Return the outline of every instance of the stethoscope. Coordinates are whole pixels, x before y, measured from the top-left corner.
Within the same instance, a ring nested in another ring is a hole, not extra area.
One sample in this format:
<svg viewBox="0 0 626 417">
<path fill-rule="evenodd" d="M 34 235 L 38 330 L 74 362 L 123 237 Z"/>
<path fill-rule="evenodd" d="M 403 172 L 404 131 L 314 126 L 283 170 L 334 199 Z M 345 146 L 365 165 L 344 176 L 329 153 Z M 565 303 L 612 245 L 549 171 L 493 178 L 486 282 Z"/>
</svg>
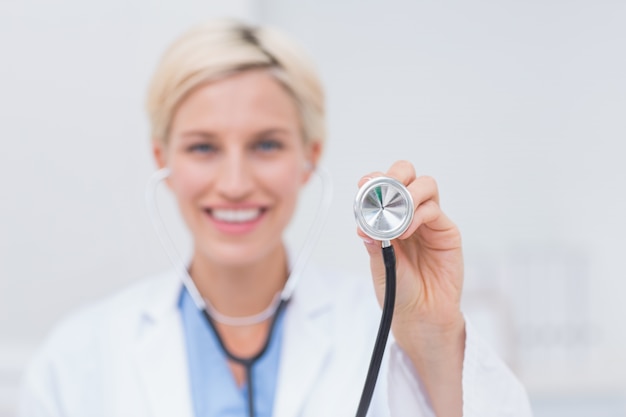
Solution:
<svg viewBox="0 0 626 417">
<path fill-rule="evenodd" d="M 313 224 L 305 242 L 295 262 L 283 289 L 266 310 L 253 316 L 238 318 L 223 316 L 202 297 L 190 276 L 182 258 L 177 251 L 160 215 L 156 196 L 158 185 L 172 173 L 167 167 L 153 173 L 146 190 L 146 201 L 151 220 L 164 249 L 182 282 L 196 306 L 203 314 L 214 333 L 223 352 L 232 361 L 243 366 L 248 386 L 247 392 L 248 412 L 249 417 L 255 417 L 254 404 L 254 390 L 252 378 L 254 364 L 264 355 L 270 343 L 278 318 L 289 302 L 313 249 L 319 238 L 330 209 L 332 197 L 332 183 L 328 174 L 324 169 L 318 167 L 313 171 L 320 180 L 322 194 Z M 357 224 L 363 232 L 373 239 L 382 242 L 382 253 L 386 274 L 386 286 L 381 320 L 361 398 L 357 410 L 356 417 L 365 417 L 369 407 L 382 361 L 390 330 L 395 302 L 396 284 L 396 265 L 395 254 L 391 241 L 404 233 L 411 223 L 413 218 L 414 206 L 412 198 L 405 186 L 397 180 L 387 177 L 377 177 L 367 181 L 358 191 L 354 204 L 354 213 Z M 216 327 L 216 321 L 235 326 L 243 326 L 262 322 L 271 318 L 270 327 L 264 344 L 257 353 L 249 357 L 242 357 L 232 354 L 225 344 Z"/>
</svg>

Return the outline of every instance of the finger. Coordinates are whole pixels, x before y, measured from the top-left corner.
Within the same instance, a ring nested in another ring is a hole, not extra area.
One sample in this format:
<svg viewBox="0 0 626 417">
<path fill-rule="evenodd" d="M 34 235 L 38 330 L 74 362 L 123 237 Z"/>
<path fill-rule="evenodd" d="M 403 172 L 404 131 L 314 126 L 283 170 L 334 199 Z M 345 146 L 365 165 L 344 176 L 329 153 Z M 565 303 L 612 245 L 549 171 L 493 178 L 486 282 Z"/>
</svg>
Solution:
<svg viewBox="0 0 626 417">
<path fill-rule="evenodd" d="M 387 172 L 387 176 L 394 178 L 400 181 L 402 184 L 407 185 L 414 181 L 416 178 L 416 174 L 414 166 L 408 161 L 404 160 L 401 160 L 394 163 Z"/>
<path fill-rule="evenodd" d="M 445 231 L 450 230 L 456 227 L 454 223 L 443 213 L 439 205 L 433 200 L 428 200 L 419 205 L 415 211 L 413 221 L 409 227 L 398 239 L 406 239 L 412 236 L 418 229 L 424 225 L 434 231 Z"/>
<path fill-rule="evenodd" d="M 420 176 L 410 183 L 407 187 L 410 193 L 416 208 L 425 201 L 432 200 L 439 204 L 439 191 L 438 186 L 434 178 L 427 176 Z"/>
<path fill-rule="evenodd" d="M 358 186 L 359 188 L 363 186 L 366 182 L 372 179 L 378 177 L 386 175 L 379 171 L 375 171 L 362 177 L 361 178 L 358 182 Z"/>
</svg>

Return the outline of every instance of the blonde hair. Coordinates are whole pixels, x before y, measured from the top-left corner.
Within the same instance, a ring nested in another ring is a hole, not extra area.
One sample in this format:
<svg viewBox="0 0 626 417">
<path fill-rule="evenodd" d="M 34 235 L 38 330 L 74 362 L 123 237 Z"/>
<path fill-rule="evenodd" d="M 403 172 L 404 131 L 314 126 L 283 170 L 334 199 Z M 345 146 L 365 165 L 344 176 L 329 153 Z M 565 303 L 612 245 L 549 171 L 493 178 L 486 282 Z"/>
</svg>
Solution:
<svg viewBox="0 0 626 417">
<path fill-rule="evenodd" d="M 147 108 L 151 126 L 152 139 L 167 145 L 170 126 L 178 106 L 186 96 L 201 85 L 238 72 L 254 69 L 266 68 L 287 90 L 292 96 L 299 111 L 304 139 L 306 142 L 315 141 L 323 142 L 326 136 L 325 121 L 324 95 L 321 83 L 313 65 L 301 48 L 277 30 L 266 27 L 254 27 L 238 21 L 229 19 L 211 21 L 194 28 L 175 41 L 166 51 L 157 67 L 148 89 Z"/>
</svg>

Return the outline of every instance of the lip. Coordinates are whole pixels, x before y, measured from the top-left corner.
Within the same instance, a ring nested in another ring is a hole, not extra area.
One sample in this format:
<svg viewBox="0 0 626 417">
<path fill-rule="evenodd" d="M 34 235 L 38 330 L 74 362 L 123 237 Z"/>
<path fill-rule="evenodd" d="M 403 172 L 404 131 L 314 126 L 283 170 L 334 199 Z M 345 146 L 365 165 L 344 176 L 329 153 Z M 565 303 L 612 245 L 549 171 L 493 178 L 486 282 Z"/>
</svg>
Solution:
<svg viewBox="0 0 626 417">
<path fill-rule="evenodd" d="M 249 233 L 255 230 L 265 217 L 268 208 L 264 206 L 254 205 L 240 205 L 236 206 L 220 206 L 204 207 L 204 213 L 214 227 L 221 233 L 232 235 L 240 235 Z M 247 218 L 254 215 L 250 212 L 258 211 L 258 214 L 248 220 Z M 221 212 L 218 217 L 213 213 L 217 211 Z"/>
</svg>

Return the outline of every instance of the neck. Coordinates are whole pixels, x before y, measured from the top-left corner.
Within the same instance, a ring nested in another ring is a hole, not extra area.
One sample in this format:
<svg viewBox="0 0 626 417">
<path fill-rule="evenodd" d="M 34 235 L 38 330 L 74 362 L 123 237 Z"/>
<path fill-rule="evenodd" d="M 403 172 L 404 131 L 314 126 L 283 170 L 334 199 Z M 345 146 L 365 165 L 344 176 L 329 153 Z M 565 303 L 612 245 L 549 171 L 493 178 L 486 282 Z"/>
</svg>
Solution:
<svg viewBox="0 0 626 417">
<path fill-rule="evenodd" d="M 198 290 L 203 298 L 207 299 L 216 310 L 227 316 L 238 317 L 254 315 L 264 310 L 272 301 L 277 293 L 282 290 L 288 275 L 287 256 L 283 246 L 279 245 L 276 249 L 259 261 L 243 265 L 232 266 L 219 264 L 203 255 L 196 249 L 191 265 L 190 274 Z"/>
</svg>

